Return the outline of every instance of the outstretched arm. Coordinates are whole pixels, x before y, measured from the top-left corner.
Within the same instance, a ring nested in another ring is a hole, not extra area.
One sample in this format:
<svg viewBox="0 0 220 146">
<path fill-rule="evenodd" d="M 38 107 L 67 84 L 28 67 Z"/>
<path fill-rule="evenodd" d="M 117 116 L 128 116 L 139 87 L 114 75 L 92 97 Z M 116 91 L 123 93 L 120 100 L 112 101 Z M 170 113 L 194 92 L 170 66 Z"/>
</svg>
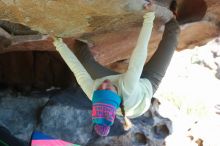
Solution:
<svg viewBox="0 0 220 146">
<path fill-rule="evenodd" d="M 53 43 L 56 48 L 56 49 L 60 54 L 66 63 L 74 74 L 78 83 L 81 87 L 82 89 L 89 98 L 91 101 L 92 89 L 94 81 L 86 70 L 80 62 L 75 55 L 62 40 L 62 39 L 58 38 L 60 39 L 55 38 Z"/>
<path fill-rule="evenodd" d="M 140 77 L 142 73 L 143 68 L 147 57 L 148 45 L 152 30 L 153 26 L 153 21 L 155 17 L 155 16 L 154 12 L 149 12 L 144 15 L 144 20 L 142 28 L 138 39 L 137 44 L 135 48 L 132 53 L 130 60 L 128 69 L 126 73 L 124 75 L 123 80 L 122 84 L 123 83 L 124 90 L 129 94 L 132 92 L 137 85 L 139 81 Z"/>
</svg>

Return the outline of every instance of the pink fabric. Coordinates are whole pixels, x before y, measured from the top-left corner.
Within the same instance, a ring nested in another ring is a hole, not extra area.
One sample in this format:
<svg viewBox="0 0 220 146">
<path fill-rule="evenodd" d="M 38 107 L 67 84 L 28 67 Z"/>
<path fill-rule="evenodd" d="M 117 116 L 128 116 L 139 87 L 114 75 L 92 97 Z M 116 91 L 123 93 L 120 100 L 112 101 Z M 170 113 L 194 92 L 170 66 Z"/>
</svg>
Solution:
<svg viewBox="0 0 220 146">
<path fill-rule="evenodd" d="M 77 145 L 67 142 L 60 140 L 32 140 L 31 146 L 77 146 Z"/>
</svg>

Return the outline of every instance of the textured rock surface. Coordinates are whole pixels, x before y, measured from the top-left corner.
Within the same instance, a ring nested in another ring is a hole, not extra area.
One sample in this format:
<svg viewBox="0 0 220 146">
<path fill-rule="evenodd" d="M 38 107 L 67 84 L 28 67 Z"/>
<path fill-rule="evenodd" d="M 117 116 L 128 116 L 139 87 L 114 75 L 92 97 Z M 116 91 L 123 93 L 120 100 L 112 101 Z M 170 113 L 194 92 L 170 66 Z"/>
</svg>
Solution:
<svg viewBox="0 0 220 146">
<path fill-rule="evenodd" d="M 93 45 L 92 49 L 96 58 L 101 64 L 108 65 L 119 61 L 128 59 L 136 43 L 137 38 L 141 25 L 142 20 L 141 15 L 142 7 L 144 0 L 124 0 L 126 1 L 118 0 L 102 1 L 98 0 L 92 1 L 87 0 L 65 1 L 53 1 L 49 0 L 45 1 L 23 0 L 0 0 L 0 20 L 0 26 L 13 35 L 35 34 L 38 32 L 32 31 L 27 27 L 17 24 L 10 24 L 10 22 L 15 22 L 23 24 L 42 33 L 49 33 L 51 31 L 60 36 L 72 36 L 83 39 Z M 179 4 L 179 21 L 182 22 L 199 21 L 199 22 L 188 24 L 183 26 L 180 41 L 178 48 L 180 50 L 185 48 L 203 44 L 211 38 L 216 37 L 219 33 L 219 13 L 220 2 L 217 0 L 196 0 L 192 2 L 185 0 L 176 0 Z M 47 45 L 50 44 L 45 42 L 31 45 L 26 43 L 22 45 L 15 44 L 9 47 L 10 48 L 0 46 L 0 53 L 11 51 L 20 50 L 55 50 Z M 155 26 L 149 47 L 149 58 L 153 54 L 156 49 L 162 34 L 161 27 L 162 23 L 158 20 L 162 17 L 157 17 L 160 18 L 155 21 Z M 164 7 L 168 7 L 171 0 L 161 1 L 163 0 L 156 0 L 157 4 Z M 161 7 L 156 10 L 159 12 L 165 13 Z M 117 62 L 114 66 L 123 65 Z M 8 44 L 7 40 L 4 46 Z M 204 19 L 200 21 L 203 17 L 205 15 Z M 37 45 L 41 46 L 43 47 L 37 47 Z"/>
<path fill-rule="evenodd" d="M 0 101 L 0 124 L 7 127 L 15 136 L 27 142 L 29 141 L 31 134 L 34 130 L 39 130 L 52 136 L 66 140 L 77 144 L 97 146 L 110 145 L 124 146 L 149 145 L 151 146 L 156 145 L 158 146 L 163 144 L 165 139 L 172 131 L 172 125 L 170 120 L 159 115 L 158 111 L 159 103 L 157 99 L 153 100 L 150 110 L 142 117 L 132 120 L 134 126 L 129 132 L 125 132 L 121 123 L 123 119 L 118 118 L 112 127 L 109 138 L 101 138 L 94 135 L 91 118 L 91 103 L 79 87 L 74 86 L 59 93 L 54 94 L 46 105 L 44 104 L 48 99 L 50 94 L 45 94 L 47 95 L 37 99 L 30 97 L 14 97 L 9 94 L 7 95 L 3 94 L 9 92 L 1 92 Z"/>
<path fill-rule="evenodd" d="M 114 31 L 122 29 L 120 28 L 130 27 L 135 24 L 140 17 L 139 17 L 143 8 L 143 4 L 146 0 L 112 0 L 108 1 L 96 0 L 86 0 L 64 1 L 54 1 L 48 0 L 44 1 L 24 0 L 1 0 L 0 2 L 1 12 L 0 19 L 7 20 L 18 23 L 24 24 L 42 33 L 49 33 L 53 32 L 60 36 L 76 36 L 79 34 L 88 33 L 92 32 L 93 34 L 99 32 Z M 196 20 L 200 19 L 204 16 L 206 9 L 206 3 L 202 0 L 195 0 L 193 3 L 182 0 L 177 0 L 180 5 L 180 11 L 179 15 L 183 21 L 191 20 Z M 161 1 L 163 0 L 156 0 L 157 4 L 164 7 L 169 7 L 171 0 Z"/>
<path fill-rule="evenodd" d="M 57 35 L 64 36 L 79 37 L 85 41 L 93 45 L 92 50 L 98 62 L 104 65 L 109 65 L 115 62 L 128 59 L 136 43 L 142 21 L 140 8 L 145 0 L 138 0 L 134 1 L 130 0 L 122 1 L 121 0 L 117 1 L 113 0 L 109 1 L 60 1 L 48 1 L 18 0 L 13 1 L 0 0 L 0 12 L 0 26 L 9 33 L 14 35 L 37 34 L 37 32 L 33 31 L 26 27 L 18 24 L 10 24 L 11 22 L 15 22 L 23 24 L 41 32 L 42 33 L 49 33 L 52 29 Z M 182 31 L 178 48 L 180 50 L 185 48 L 203 44 L 219 34 L 219 13 L 220 2 L 217 0 L 197 0 L 192 2 L 185 0 L 178 0 L 179 6 L 179 18 L 180 22 L 200 21 L 182 26 Z M 54 51 L 49 42 L 45 41 L 41 43 L 36 43 L 30 45 L 30 43 L 15 44 L 9 47 L 4 47 L 10 43 L 6 39 L 3 48 L 0 44 L 0 53 L 18 50 L 49 50 Z M 149 47 L 149 58 L 153 54 L 156 49 L 162 34 L 161 23 L 158 18 L 155 22 L 155 26 Z M 157 4 L 161 6 L 168 7 L 171 0 L 162 1 L 160 0 L 156 0 Z M 112 66 L 118 66 L 120 72 L 124 70 L 119 68 L 125 68 L 126 64 L 117 63 Z M 162 8 L 158 8 L 158 12 L 163 10 Z M 79 36 L 77 31 L 81 32 Z"/>
<path fill-rule="evenodd" d="M 47 1 L 24 0 L 1 0 L 0 3 L 1 12 L 0 19 L 7 20 L 27 25 L 33 29 L 38 31 L 42 33 L 48 33 L 53 32 L 60 36 L 76 36 L 80 34 L 91 32 L 98 32 L 102 31 L 120 29 L 119 27 L 130 22 L 135 22 L 135 20 L 132 13 L 136 12 L 135 16 L 139 15 L 143 8 L 143 4 L 146 0 L 111 0 L 107 1 L 99 0 L 79 0 L 69 1 L 67 0 L 63 1 L 45 0 Z M 170 0 L 165 1 L 167 2 L 160 3 L 167 7 L 170 2 Z"/>
<path fill-rule="evenodd" d="M 30 139 L 31 135 L 37 124 L 38 120 L 37 118 L 40 113 L 40 111 L 43 106 L 47 101 L 49 97 L 35 98 L 29 98 L 24 96 L 20 96 L 15 94 L 12 94 L 14 93 L 7 90 L 3 92 L 1 90 L 0 95 L 0 125 L 4 126 L 4 127 L 8 128 L 13 135 L 16 135 L 16 137 L 27 142 L 28 139 Z"/>
</svg>

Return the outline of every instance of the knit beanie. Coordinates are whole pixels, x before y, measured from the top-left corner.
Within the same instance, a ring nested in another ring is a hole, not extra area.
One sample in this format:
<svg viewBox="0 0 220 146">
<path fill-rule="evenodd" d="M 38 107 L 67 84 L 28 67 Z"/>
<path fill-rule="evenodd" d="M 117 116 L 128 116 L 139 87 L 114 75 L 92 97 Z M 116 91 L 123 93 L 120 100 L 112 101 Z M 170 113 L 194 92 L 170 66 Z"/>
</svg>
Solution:
<svg viewBox="0 0 220 146">
<path fill-rule="evenodd" d="M 92 120 L 95 125 L 94 128 L 97 134 L 101 136 L 107 136 L 110 130 L 110 126 L 113 125 L 116 113 L 117 108 L 119 108 L 121 101 L 121 97 L 117 95 L 117 94 L 110 90 L 96 90 L 93 95 L 92 100 L 92 105 L 93 103 L 92 110 Z"/>
</svg>

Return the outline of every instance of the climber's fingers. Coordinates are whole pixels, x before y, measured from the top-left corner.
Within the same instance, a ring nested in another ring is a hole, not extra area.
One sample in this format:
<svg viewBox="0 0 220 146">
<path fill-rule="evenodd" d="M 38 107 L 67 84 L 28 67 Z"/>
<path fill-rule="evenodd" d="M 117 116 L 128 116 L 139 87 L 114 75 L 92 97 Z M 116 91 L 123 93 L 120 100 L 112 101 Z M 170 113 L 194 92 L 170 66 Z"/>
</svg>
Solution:
<svg viewBox="0 0 220 146">
<path fill-rule="evenodd" d="M 58 37 L 54 35 L 50 35 L 51 39 L 52 37 L 53 42 L 52 42 L 55 47 L 58 48 L 59 48 L 59 44 L 62 44 L 63 43 L 63 39 L 60 37 Z"/>
<path fill-rule="evenodd" d="M 146 3 L 145 1 L 144 7 L 145 11 L 150 12 L 150 11 L 154 11 L 155 9 L 155 5 L 153 1 L 154 0 L 146 0 Z"/>
<path fill-rule="evenodd" d="M 58 39 L 58 37 L 54 36 L 56 35 L 50 34 L 49 35 L 54 41 Z"/>
<path fill-rule="evenodd" d="M 58 37 L 54 36 L 49 36 L 54 40 L 52 41 L 57 41 L 58 39 Z"/>
<path fill-rule="evenodd" d="M 58 40 L 59 36 L 58 38 L 55 33 L 51 31 L 48 35 L 50 35 L 48 36 L 54 40 L 52 41 L 54 41 Z"/>
<path fill-rule="evenodd" d="M 55 42 L 62 42 L 62 38 L 55 36 L 51 36 L 50 34 L 50 36 L 53 40 Z"/>
</svg>

